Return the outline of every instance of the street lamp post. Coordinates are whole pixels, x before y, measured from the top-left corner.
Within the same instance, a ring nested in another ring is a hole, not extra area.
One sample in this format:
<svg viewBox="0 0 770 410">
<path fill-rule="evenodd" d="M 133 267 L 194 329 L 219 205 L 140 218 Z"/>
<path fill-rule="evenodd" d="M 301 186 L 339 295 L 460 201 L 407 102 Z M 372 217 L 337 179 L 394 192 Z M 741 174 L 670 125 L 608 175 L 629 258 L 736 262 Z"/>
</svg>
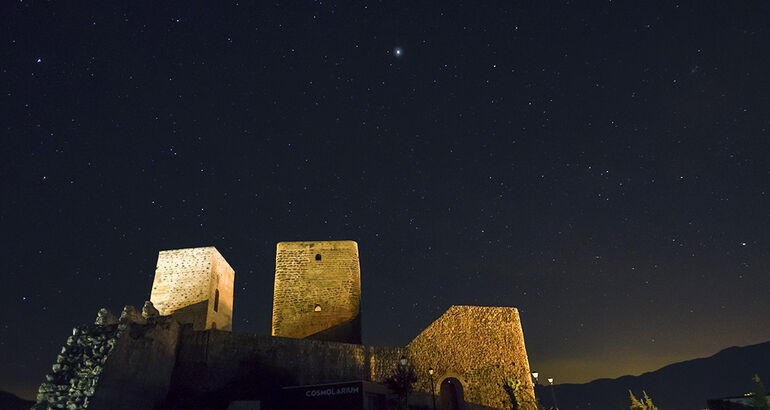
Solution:
<svg viewBox="0 0 770 410">
<path fill-rule="evenodd" d="M 399 360 L 402 367 L 402 372 L 404 373 L 404 377 L 406 377 L 407 371 L 407 360 L 406 356 L 401 356 L 400 360 Z M 408 402 L 409 386 L 405 385 L 403 386 L 404 390 L 404 403 L 406 408 L 408 409 Z M 409 382 L 405 378 L 404 382 L 405 384 Z"/>
<path fill-rule="evenodd" d="M 554 403 L 554 407 L 558 410 L 558 405 L 556 399 L 554 390 L 553 385 L 554 378 L 548 378 L 548 382 L 549 382 L 552 395 L 552 398 Z"/>
<path fill-rule="evenodd" d="M 435 390 L 433 379 L 434 369 L 431 367 L 429 367 L 428 371 L 430 378 L 431 388 L 432 394 L 433 410 L 436 410 Z"/>
</svg>

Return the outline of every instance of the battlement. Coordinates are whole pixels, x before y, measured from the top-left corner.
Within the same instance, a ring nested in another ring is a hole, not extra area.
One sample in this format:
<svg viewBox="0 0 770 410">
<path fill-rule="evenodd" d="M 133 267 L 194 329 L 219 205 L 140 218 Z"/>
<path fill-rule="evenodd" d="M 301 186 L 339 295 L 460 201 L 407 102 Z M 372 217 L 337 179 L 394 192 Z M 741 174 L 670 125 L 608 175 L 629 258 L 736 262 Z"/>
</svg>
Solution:
<svg viewBox="0 0 770 410">
<path fill-rule="evenodd" d="M 150 300 L 162 315 L 174 315 L 181 323 L 192 323 L 195 330 L 214 328 L 232 330 L 233 289 L 234 271 L 214 246 L 160 251 L 159 255 Z"/>
<path fill-rule="evenodd" d="M 359 260 L 357 243 L 352 241 L 319 241 L 315 242 L 281 242 L 277 244 L 272 324 L 272 335 L 297 338 L 307 338 L 361 344 L 360 300 L 361 293 Z"/>
</svg>

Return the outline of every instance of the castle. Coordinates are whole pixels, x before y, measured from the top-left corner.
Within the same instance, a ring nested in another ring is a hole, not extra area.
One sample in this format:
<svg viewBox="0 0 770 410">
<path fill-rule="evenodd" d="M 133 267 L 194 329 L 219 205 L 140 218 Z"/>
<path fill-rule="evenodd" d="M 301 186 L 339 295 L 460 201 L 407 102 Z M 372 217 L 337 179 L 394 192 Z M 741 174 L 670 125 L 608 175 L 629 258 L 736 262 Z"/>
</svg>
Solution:
<svg viewBox="0 0 770 410">
<path fill-rule="evenodd" d="M 350 408 L 374 410 L 389 408 L 387 399 L 395 395 L 381 384 L 398 373 L 414 375 L 413 392 L 404 398 L 413 408 L 470 409 L 510 408 L 513 395 L 522 409 L 532 408 L 533 388 L 518 310 L 508 307 L 452 306 L 404 347 L 381 347 L 361 345 L 361 278 L 357 244 L 352 241 L 325 241 L 317 242 L 282 242 L 277 245 L 271 336 L 232 333 L 234 271 L 215 247 L 160 251 L 150 299 L 140 311 L 127 305 L 118 319 L 105 309 L 99 311 L 95 324 L 76 326 L 39 389 L 36 408 L 143 409 L 219 409 Z"/>
</svg>

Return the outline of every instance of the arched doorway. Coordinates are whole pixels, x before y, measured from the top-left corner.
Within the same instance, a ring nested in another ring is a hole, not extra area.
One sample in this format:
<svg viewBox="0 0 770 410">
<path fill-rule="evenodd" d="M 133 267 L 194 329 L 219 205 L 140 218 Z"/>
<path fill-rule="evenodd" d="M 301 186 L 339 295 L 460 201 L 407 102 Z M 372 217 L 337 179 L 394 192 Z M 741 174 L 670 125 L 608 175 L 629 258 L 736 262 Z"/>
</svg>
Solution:
<svg viewBox="0 0 770 410">
<path fill-rule="evenodd" d="M 438 402 L 440 410 L 462 410 L 464 401 L 463 387 L 460 381 L 452 376 L 443 380 L 440 385 L 438 397 Z"/>
</svg>

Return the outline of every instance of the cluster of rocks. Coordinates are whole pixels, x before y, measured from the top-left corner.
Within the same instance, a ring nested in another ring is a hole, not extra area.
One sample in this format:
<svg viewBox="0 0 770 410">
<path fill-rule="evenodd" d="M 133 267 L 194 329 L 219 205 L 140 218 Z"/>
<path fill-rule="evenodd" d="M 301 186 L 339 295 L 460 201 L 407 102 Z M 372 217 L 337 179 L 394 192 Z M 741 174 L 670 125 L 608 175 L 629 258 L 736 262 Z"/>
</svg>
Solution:
<svg viewBox="0 0 770 410">
<path fill-rule="evenodd" d="M 52 408 L 78 409 L 87 407 L 89 398 L 93 396 L 96 384 L 108 355 L 114 346 L 118 335 L 118 327 L 116 323 L 107 325 L 84 325 L 75 327 L 52 368 L 52 372 L 45 376 L 45 381 L 40 385 L 35 409 Z"/>
<path fill-rule="evenodd" d="M 159 314 L 150 301 L 144 304 L 141 315 L 133 306 L 126 306 L 119 319 L 106 309 L 99 309 L 94 325 L 83 325 L 75 327 L 52 367 L 52 372 L 45 376 L 45 380 L 39 387 L 36 404 L 31 408 L 36 409 L 82 409 L 87 407 L 95 392 L 98 380 L 108 356 L 113 349 L 118 339 L 129 323 L 145 324 L 158 318 Z"/>
</svg>

